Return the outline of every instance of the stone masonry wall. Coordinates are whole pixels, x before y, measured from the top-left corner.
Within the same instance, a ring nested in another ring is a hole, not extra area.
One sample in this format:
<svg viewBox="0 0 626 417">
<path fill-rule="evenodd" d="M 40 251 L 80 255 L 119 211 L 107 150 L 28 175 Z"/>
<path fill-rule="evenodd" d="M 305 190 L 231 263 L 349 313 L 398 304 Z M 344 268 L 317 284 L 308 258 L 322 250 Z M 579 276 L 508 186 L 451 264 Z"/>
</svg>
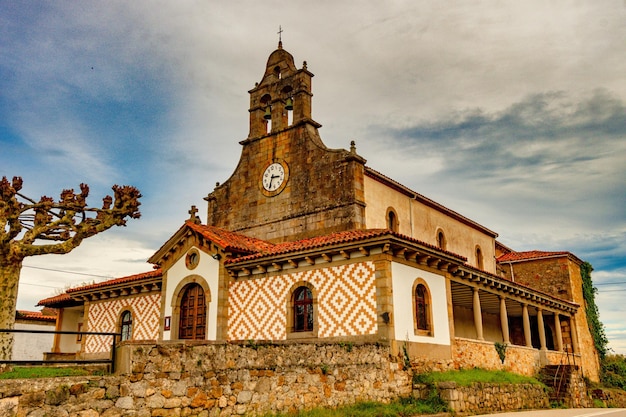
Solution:
<svg viewBox="0 0 626 417">
<path fill-rule="evenodd" d="M 389 347 L 374 344 L 328 343 L 297 343 L 289 342 L 257 345 L 253 342 L 238 344 L 202 342 L 174 342 L 157 344 L 126 341 L 120 348 L 118 366 L 119 375 L 6 381 L 0 382 L 0 415 L 26 417 L 60 416 L 69 417 L 140 417 L 260 415 L 270 412 L 284 412 L 316 407 L 333 407 L 365 400 L 384 402 L 411 395 L 426 399 L 435 388 L 439 396 L 457 413 L 466 414 L 481 412 L 544 408 L 548 406 L 548 396 L 542 387 L 531 385 L 509 385 L 475 384 L 469 387 L 460 387 L 453 383 L 440 383 L 435 387 L 412 385 L 412 371 L 403 369 L 403 359 L 391 355 Z"/>
<path fill-rule="evenodd" d="M 0 416 L 54 416 L 87 417 L 134 416 L 138 417 L 161 416 L 211 416 L 252 415 L 270 412 L 296 410 L 321 406 L 331 407 L 363 400 L 386 402 L 411 393 L 411 376 L 389 353 L 389 348 L 372 344 L 290 344 L 256 345 L 251 343 L 242 345 L 206 343 L 184 343 L 152 344 L 130 343 L 124 345 L 119 356 L 126 363 L 119 367 L 124 374 L 118 376 L 54 379 L 31 381 L 18 380 L 0 384 Z"/>
<path fill-rule="evenodd" d="M 414 384 L 414 398 L 428 398 L 432 389 L 436 389 L 440 398 L 446 402 L 451 410 L 462 415 L 484 414 L 482 413 L 529 409 L 540 409 L 549 407 L 549 397 L 543 386 L 528 384 L 501 384 L 475 383 L 470 386 L 458 386 L 453 382 L 440 382 L 434 387 L 430 387 L 423 384 Z"/>
<path fill-rule="evenodd" d="M 561 298 L 575 302 L 581 306 L 568 325 L 562 328 L 566 348 L 573 343 L 572 336 L 572 330 L 577 340 L 578 348 L 573 351 L 581 355 L 580 362 L 584 375 L 593 381 L 599 381 L 599 362 L 593 339 L 586 318 L 585 307 L 586 303 L 582 291 L 582 278 L 579 264 L 566 255 L 559 257 L 513 263 L 515 281 Z"/>
</svg>

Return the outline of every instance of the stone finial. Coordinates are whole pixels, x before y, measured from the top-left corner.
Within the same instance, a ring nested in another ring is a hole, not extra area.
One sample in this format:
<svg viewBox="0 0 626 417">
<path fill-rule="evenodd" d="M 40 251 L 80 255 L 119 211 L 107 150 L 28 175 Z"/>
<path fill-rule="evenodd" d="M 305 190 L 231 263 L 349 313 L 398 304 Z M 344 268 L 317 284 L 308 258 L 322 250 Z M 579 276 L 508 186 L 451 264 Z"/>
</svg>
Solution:
<svg viewBox="0 0 626 417">
<path fill-rule="evenodd" d="M 303 61 L 303 69 L 306 70 L 307 70 L 307 61 Z"/>
<path fill-rule="evenodd" d="M 355 142 L 353 139 L 350 143 L 350 151 L 352 154 L 356 154 L 356 147 Z"/>
<path fill-rule="evenodd" d="M 201 220 L 196 214 L 198 211 L 197 207 L 194 205 L 192 205 L 190 210 L 187 212 L 190 214 L 190 218 L 188 219 L 191 221 L 195 224 L 201 224 Z"/>
</svg>

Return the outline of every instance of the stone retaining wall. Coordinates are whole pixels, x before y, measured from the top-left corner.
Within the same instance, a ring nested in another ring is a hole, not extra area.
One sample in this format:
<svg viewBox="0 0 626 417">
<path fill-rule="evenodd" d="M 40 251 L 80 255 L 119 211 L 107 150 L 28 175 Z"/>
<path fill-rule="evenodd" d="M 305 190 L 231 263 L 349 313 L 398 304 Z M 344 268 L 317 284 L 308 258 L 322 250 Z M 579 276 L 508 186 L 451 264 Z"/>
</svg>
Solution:
<svg viewBox="0 0 626 417">
<path fill-rule="evenodd" d="M 251 415 L 280 411 L 284 412 L 320 406 L 331 407 L 363 400 L 386 402 L 411 393 L 411 376 L 391 354 L 388 347 L 371 344 L 298 344 L 292 343 L 265 345 L 246 344 L 190 343 L 141 344 L 133 342 L 122 345 L 120 356 L 125 363 L 121 368 L 125 375 L 102 377 L 55 379 L 31 381 L 18 380 L 0 384 L 0 415 L 37 417 L 42 416 L 96 417 L 123 416 L 147 417 L 152 416 L 210 416 Z"/>
<path fill-rule="evenodd" d="M 549 398 L 544 386 L 528 384 L 499 384 L 475 383 L 470 386 L 458 386 L 453 382 L 441 382 L 432 387 L 424 384 L 415 384 L 413 396 L 419 398 L 428 398 L 434 388 L 437 392 L 440 398 L 446 402 L 451 410 L 456 413 L 468 415 L 495 412 L 529 409 L 540 409 L 549 407 Z"/>
<path fill-rule="evenodd" d="M 60 416 L 67 417 L 104 417 L 123 416 L 146 417 L 194 416 L 211 417 L 293 411 L 313 407 L 333 407 L 365 400 L 384 402 L 412 395 L 426 398 L 432 390 L 428 387 L 412 386 L 412 371 L 403 368 L 403 359 L 393 356 L 389 347 L 373 343 L 304 343 L 286 342 L 269 344 L 239 343 L 185 342 L 154 343 L 124 342 L 119 350 L 119 375 L 111 376 L 2 381 L 0 385 L 0 415 L 26 417 Z M 548 396 L 542 387 L 531 385 L 507 385 L 475 384 L 470 387 L 458 387 L 453 383 L 440 383 L 436 388 L 441 398 L 456 412 L 462 414 L 497 411 L 544 408 L 548 406 Z"/>
</svg>

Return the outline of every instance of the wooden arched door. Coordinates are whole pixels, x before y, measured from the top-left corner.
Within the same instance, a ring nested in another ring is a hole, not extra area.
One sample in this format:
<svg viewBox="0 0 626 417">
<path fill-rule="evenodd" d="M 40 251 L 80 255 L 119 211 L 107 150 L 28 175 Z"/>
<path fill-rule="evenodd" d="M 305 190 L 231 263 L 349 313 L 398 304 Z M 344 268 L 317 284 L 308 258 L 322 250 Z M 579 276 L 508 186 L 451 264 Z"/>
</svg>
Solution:
<svg viewBox="0 0 626 417">
<path fill-rule="evenodd" d="M 203 340 L 206 336 L 206 326 L 207 310 L 205 294 L 203 288 L 199 285 L 194 283 L 184 287 L 180 305 L 179 335 L 179 339 L 190 339 Z"/>
</svg>

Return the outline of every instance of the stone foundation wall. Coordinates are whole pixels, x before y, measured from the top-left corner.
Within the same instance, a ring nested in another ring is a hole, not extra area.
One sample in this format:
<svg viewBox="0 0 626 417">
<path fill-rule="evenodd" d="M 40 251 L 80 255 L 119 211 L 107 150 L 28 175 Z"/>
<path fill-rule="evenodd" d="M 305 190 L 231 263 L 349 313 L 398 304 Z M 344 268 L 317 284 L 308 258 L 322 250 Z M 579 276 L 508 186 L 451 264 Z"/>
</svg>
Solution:
<svg viewBox="0 0 626 417">
<path fill-rule="evenodd" d="M 441 382 L 432 387 L 421 384 L 415 384 L 413 395 L 418 398 L 428 398 L 432 389 L 436 389 L 440 398 L 444 400 L 453 412 L 468 415 L 504 411 L 528 409 L 540 409 L 549 407 L 549 397 L 543 386 L 527 384 L 509 384 L 501 385 L 497 384 L 477 383 L 467 386 L 458 386 L 453 382 Z"/>
<path fill-rule="evenodd" d="M 453 357 L 453 369 L 472 369 L 479 363 L 481 368 L 491 370 L 504 370 L 515 373 L 528 376 L 536 376 L 543 365 L 571 364 L 577 364 L 581 362 L 580 355 L 574 355 L 570 354 L 568 359 L 566 352 L 548 351 L 542 352 L 536 349 L 524 346 L 508 345 L 505 354 L 505 361 L 502 363 L 495 349 L 494 343 L 489 341 L 482 341 L 460 338 L 456 338 L 453 347 L 452 353 Z"/>
<path fill-rule="evenodd" d="M 505 354 L 505 361 L 502 363 L 495 348 L 494 343 L 489 341 L 481 341 L 458 338 L 456 338 L 453 347 L 453 359 L 455 369 L 469 369 L 474 368 L 478 363 L 482 369 L 497 370 L 504 370 L 528 376 L 535 376 L 541 367 L 541 362 L 539 357 L 540 353 L 537 349 L 513 345 L 508 345 Z"/>
<path fill-rule="evenodd" d="M 332 407 L 364 400 L 388 402 L 401 396 L 409 396 L 412 390 L 411 375 L 390 353 L 390 348 L 373 344 L 298 344 L 292 343 L 265 345 L 245 344 L 187 343 L 144 344 L 131 342 L 123 345 L 119 353 L 121 375 L 104 377 L 53 379 L 32 381 L 16 380 L 9 383 L 0 382 L 0 415 L 4 416 L 55 415 L 88 417 L 105 416 L 211 416 L 252 415 L 274 412 L 284 412 L 316 407 Z"/>
<path fill-rule="evenodd" d="M 268 344 L 244 343 L 240 344 L 201 342 L 167 342 L 159 344 L 144 342 L 124 342 L 118 352 L 118 375 L 111 376 L 2 381 L 0 385 L 0 416 L 65 416 L 74 417 L 123 416 L 146 417 L 193 416 L 212 417 L 238 415 L 256 415 L 271 412 L 284 412 L 316 407 L 333 407 L 365 400 L 384 402 L 412 395 L 423 397 L 430 393 L 430 388 L 412 385 L 412 371 L 403 368 L 404 358 L 393 355 L 389 347 L 373 343 L 303 343 L 285 342 Z M 436 388 L 439 394 L 455 412 L 466 413 L 541 408 L 548 407 L 548 396 L 540 386 L 476 384 L 470 387 L 458 387 L 453 383 L 439 383 Z M 430 369 L 447 370 L 454 364 L 449 359 L 430 364 Z M 491 355 L 485 344 L 482 354 Z"/>
<path fill-rule="evenodd" d="M 127 401 L 140 409 L 154 403 L 155 399 L 168 397 L 164 392 L 149 390 L 153 386 L 167 387 L 165 392 L 180 399 L 180 407 L 206 409 L 219 411 L 219 415 L 263 413 L 281 411 L 290 411 L 318 406 L 330 407 L 362 400 L 369 400 L 386 402 L 411 392 L 411 377 L 390 354 L 389 348 L 372 344 L 318 344 L 290 343 L 266 345 L 246 344 L 189 344 L 173 343 L 157 345 L 126 345 L 130 352 L 128 374 L 137 395 L 127 396 Z"/>
</svg>

